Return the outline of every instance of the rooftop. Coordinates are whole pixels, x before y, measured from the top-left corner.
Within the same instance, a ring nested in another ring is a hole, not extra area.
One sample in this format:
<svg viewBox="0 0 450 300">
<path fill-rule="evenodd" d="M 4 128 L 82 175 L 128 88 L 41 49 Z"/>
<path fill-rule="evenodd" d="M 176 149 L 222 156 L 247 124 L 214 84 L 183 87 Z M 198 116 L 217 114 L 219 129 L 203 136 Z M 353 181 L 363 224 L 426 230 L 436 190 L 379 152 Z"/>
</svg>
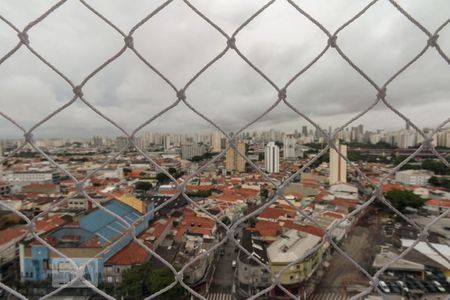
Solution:
<svg viewBox="0 0 450 300">
<path fill-rule="evenodd" d="M 304 256 L 307 255 L 310 250 L 320 243 L 321 238 L 317 236 L 305 233 L 302 233 L 296 230 L 292 229 L 282 235 L 274 242 L 267 248 L 268 256 L 271 263 L 278 264 L 287 264 Z"/>
</svg>

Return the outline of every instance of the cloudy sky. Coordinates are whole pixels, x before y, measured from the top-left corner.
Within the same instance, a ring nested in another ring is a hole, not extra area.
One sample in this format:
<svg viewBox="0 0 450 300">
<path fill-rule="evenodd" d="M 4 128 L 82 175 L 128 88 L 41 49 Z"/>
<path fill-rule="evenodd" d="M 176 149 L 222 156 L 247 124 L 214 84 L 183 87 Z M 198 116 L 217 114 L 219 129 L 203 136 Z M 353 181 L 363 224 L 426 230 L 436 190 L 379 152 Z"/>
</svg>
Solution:
<svg viewBox="0 0 450 300">
<path fill-rule="evenodd" d="M 137 50 L 178 88 L 182 88 L 194 74 L 225 48 L 226 40 L 217 31 L 198 16 L 182 0 L 175 0 L 135 32 L 134 43 Z M 278 85 L 282 86 L 324 49 L 328 39 L 317 27 L 299 13 L 286 0 L 278 0 L 238 34 L 236 43 L 242 53 Z M 69 0 L 29 32 L 31 46 L 76 84 L 123 47 L 123 38 L 78 1 Z M 344 52 L 380 86 L 387 79 L 416 55 L 426 45 L 427 37 L 401 14 L 386 0 L 380 0 L 359 19 L 339 33 L 337 41 Z M 188 102 L 227 131 L 235 131 L 257 117 L 276 100 L 278 92 L 231 50 L 195 81 L 186 92 Z M 91 79 L 84 87 L 85 99 L 128 131 L 133 129 L 176 100 L 175 92 L 128 49 L 124 54 Z M 288 101 L 323 127 L 340 125 L 370 105 L 375 100 L 376 90 L 343 60 L 334 49 L 330 49 L 322 58 L 288 88 Z M 27 48 L 23 47 L 0 66 L 0 110 L 28 128 L 71 99 L 73 90 L 62 78 L 37 59 Z M 420 126 L 434 127 L 450 116 L 450 66 L 431 48 L 424 56 L 388 86 L 388 101 Z M 118 135 L 118 131 L 78 100 L 73 105 L 36 129 L 35 136 L 62 136 L 85 137 L 99 134 Z M 260 0 L 191 0 L 192 4 L 230 34 L 267 1 Z M 295 2 L 332 32 L 370 2 L 359 0 L 306 0 Z M 157 1 L 89 0 L 90 4 L 126 32 L 164 1 Z M 188 109 L 183 103 L 149 125 L 143 130 L 169 132 L 207 132 L 215 129 Z M 398 2 L 431 32 L 450 18 L 450 2 L 446 0 L 403 0 Z M 21 29 L 57 1 L 42 0 L 1 0 L 0 14 Z M 308 123 L 282 104 L 249 129 L 276 128 L 291 131 Z M 382 105 L 378 106 L 352 125 L 363 124 L 369 129 L 382 128 L 391 129 L 404 126 L 404 122 Z M 17 44 L 17 34 L 0 20 L 0 58 Z M 7 121 L 0 120 L 0 137 L 20 137 L 20 132 Z M 439 44 L 450 57 L 450 24 L 440 33 Z"/>
</svg>

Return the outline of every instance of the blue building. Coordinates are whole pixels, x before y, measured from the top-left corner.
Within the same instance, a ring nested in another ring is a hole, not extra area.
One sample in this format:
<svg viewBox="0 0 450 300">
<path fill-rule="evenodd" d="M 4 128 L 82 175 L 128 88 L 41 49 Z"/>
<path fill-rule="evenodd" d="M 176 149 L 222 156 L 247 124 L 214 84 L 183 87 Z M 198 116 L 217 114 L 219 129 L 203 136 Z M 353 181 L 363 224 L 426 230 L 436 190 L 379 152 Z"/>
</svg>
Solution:
<svg viewBox="0 0 450 300">
<path fill-rule="evenodd" d="M 104 281 L 104 263 L 115 254 L 129 244 L 132 238 L 127 229 L 127 225 L 120 221 L 103 210 L 96 208 L 74 219 L 77 221 L 62 226 L 46 234 L 41 237 L 63 254 L 73 259 L 78 266 L 82 265 L 95 258 L 85 269 L 85 277 L 95 285 Z M 62 285 L 71 280 L 75 274 L 73 267 L 69 262 L 52 251 L 45 245 L 31 243 L 27 245 L 20 245 L 20 266 L 22 280 L 29 281 L 51 280 L 54 287 Z M 148 228 L 149 223 L 153 218 L 154 207 L 152 202 L 146 203 L 129 196 L 113 199 L 102 205 L 122 218 L 128 224 L 134 224 L 136 230 L 134 234 L 138 235 Z M 74 287 L 80 287 L 85 286 L 81 283 L 75 283 Z M 108 250 L 104 251 L 107 246 Z"/>
</svg>

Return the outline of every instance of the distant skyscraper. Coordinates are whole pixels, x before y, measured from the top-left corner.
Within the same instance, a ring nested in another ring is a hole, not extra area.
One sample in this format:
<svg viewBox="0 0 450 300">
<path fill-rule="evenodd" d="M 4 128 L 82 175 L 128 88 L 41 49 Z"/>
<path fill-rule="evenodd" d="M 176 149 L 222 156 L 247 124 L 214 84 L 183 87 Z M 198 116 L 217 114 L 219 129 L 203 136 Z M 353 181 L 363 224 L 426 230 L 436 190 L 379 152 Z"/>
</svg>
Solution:
<svg viewBox="0 0 450 300">
<path fill-rule="evenodd" d="M 128 145 L 128 137 L 124 136 L 118 136 L 120 137 L 116 137 L 116 150 L 119 151 L 121 150 Z"/>
<path fill-rule="evenodd" d="M 305 124 L 302 128 L 302 136 L 307 136 L 308 134 L 308 130 L 306 125 Z"/>
<path fill-rule="evenodd" d="M 246 162 L 244 158 L 238 154 L 238 152 L 234 150 L 236 149 L 230 148 L 227 150 L 226 157 L 226 167 L 227 171 L 232 172 L 244 172 L 245 170 L 245 166 Z M 237 150 L 242 154 L 245 155 L 245 143 L 243 142 L 237 142 L 236 145 Z"/>
<path fill-rule="evenodd" d="M 222 133 L 219 131 L 215 131 L 212 135 L 212 152 L 221 152 L 222 150 Z"/>
<path fill-rule="evenodd" d="M 268 173 L 278 173 L 279 171 L 279 148 L 274 142 L 270 142 L 266 145 L 265 150 L 265 168 Z"/>
<path fill-rule="evenodd" d="M 163 140 L 164 150 L 167 151 L 171 146 L 171 140 L 169 135 L 165 135 L 163 138 Z"/>
<path fill-rule="evenodd" d="M 206 153 L 206 147 L 205 145 L 201 145 L 196 144 L 192 145 L 182 145 L 181 148 L 181 155 L 183 159 L 191 159 L 196 156 L 201 156 Z"/>
<path fill-rule="evenodd" d="M 283 155 L 284 159 L 289 159 L 296 158 L 296 145 L 297 141 L 296 140 L 293 136 L 289 135 L 288 135 L 284 137 L 283 144 Z"/>
<path fill-rule="evenodd" d="M 403 129 L 403 130 L 398 131 L 397 138 L 397 147 L 402 148 L 407 148 L 412 147 L 416 145 L 416 135 L 415 131 L 407 129 Z"/>
<path fill-rule="evenodd" d="M 94 136 L 92 139 L 92 145 L 95 147 L 99 147 L 103 146 L 103 138 L 100 136 Z"/>
<path fill-rule="evenodd" d="M 347 183 L 347 164 L 346 160 L 342 157 L 332 148 L 330 151 L 330 176 L 329 181 L 330 185 L 340 182 L 341 183 Z M 340 153 L 345 157 L 347 157 L 347 146 L 338 143 L 337 141 L 336 146 Z"/>
</svg>

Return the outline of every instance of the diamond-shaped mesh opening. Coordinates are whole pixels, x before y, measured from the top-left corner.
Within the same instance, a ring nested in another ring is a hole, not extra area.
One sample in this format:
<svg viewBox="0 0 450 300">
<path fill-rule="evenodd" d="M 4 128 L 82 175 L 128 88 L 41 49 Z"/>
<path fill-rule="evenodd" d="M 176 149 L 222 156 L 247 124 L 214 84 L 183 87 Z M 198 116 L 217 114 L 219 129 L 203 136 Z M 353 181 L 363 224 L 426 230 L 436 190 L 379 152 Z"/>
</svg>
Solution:
<svg viewBox="0 0 450 300">
<path fill-rule="evenodd" d="M 389 1 L 382 1 L 376 3 L 369 9 L 359 19 L 342 31 L 338 41 L 339 45 L 346 54 L 375 81 L 380 83 L 388 78 L 394 71 L 398 70 L 426 46 L 427 36 L 424 34 L 398 11 L 393 9 Z M 384 15 L 384 21 L 377 26 L 369 26 L 380 13 Z M 358 47 L 351 47 L 351 41 L 357 39 L 360 41 Z M 381 61 L 386 67 L 381 69 L 376 67 Z M 373 58 L 370 63 L 363 58 L 369 56 Z M 398 58 L 398 53 L 402 53 L 402 58 Z M 372 38 L 365 38 L 370 35 Z M 360 30 L 364 28 L 367 30 Z M 407 36 L 411 38 L 404 38 Z"/>
<path fill-rule="evenodd" d="M 42 56 L 49 59 L 53 65 L 63 72 L 68 77 L 77 82 L 85 77 L 92 68 L 111 56 L 123 46 L 123 41 L 120 35 L 119 35 L 100 19 L 87 10 L 81 3 L 75 2 L 67 2 L 57 10 L 46 18 L 36 27 L 31 30 L 33 48 Z M 65 36 L 71 43 L 59 44 L 59 36 Z M 99 29 L 94 32 L 90 29 L 95 27 Z M 79 61 L 83 61 L 87 64 L 80 64 Z M 83 20 L 82 24 L 76 20 Z"/>
<path fill-rule="evenodd" d="M 276 2 L 272 5 L 239 33 L 237 37 L 237 43 L 243 54 L 264 72 L 264 73 L 278 84 L 288 81 L 299 69 L 308 64 L 313 60 L 316 55 L 322 51 L 326 44 L 327 36 L 304 16 L 299 16 L 297 11 L 286 1 L 282 2 Z M 288 63 L 283 59 L 290 56 L 295 53 L 301 53 L 301 55 L 294 55 L 297 59 Z M 273 33 L 273 23 L 276 20 L 278 30 Z M 277 15 L 283 15 L 282 20 L 277 20 Z M 311 39 L 310 36 L 315 36 L 315 39 Z"/>
<path fill-rule="evenodd" d="M 182 85 L 192 78 L 195 73 L 225 48 L 226 44 L 226 40 L 212 27 L 203 20 L 184 3 L 176 1 L 170 4 L 153 18 L 138 29 L 135 34 L 135 43 L 140 53 L 165 74 L 171 74 L 170 78 L 177 84 Z M 167 49 L 181 46 L 192 55 L 190 60 L 184 60 L 184 53 L 180 52 L 172 56 L 167 54 Z M 202 32 L 202 38 L 209 40 L 210 42 L 206 48 L 198 42 L 198 37 L 194 31 Z M 149 42 L 153 39 L 158 39 L 157 43 Z M 181 17 L 184 22 L 179 22 Z M 195 31 L 191 30 L 195 27 Z"/>
<path fill-rule="evenodd" d="M 61 77 L 50 69 L 26 49 L 22 47 L 7 60 L 2 65 L 2 69 L 0 73 L 2 80 L 2 88 L 5 92 L 2 102 L 4 106 L 3 113 L 8 115 L 21 125 L 29 128 L 48 115 L 70 101 L 72 96 L 71 86 L 61 82 Z M 32 107 L 34 109 L 26 109 Z"/>
</svg>

